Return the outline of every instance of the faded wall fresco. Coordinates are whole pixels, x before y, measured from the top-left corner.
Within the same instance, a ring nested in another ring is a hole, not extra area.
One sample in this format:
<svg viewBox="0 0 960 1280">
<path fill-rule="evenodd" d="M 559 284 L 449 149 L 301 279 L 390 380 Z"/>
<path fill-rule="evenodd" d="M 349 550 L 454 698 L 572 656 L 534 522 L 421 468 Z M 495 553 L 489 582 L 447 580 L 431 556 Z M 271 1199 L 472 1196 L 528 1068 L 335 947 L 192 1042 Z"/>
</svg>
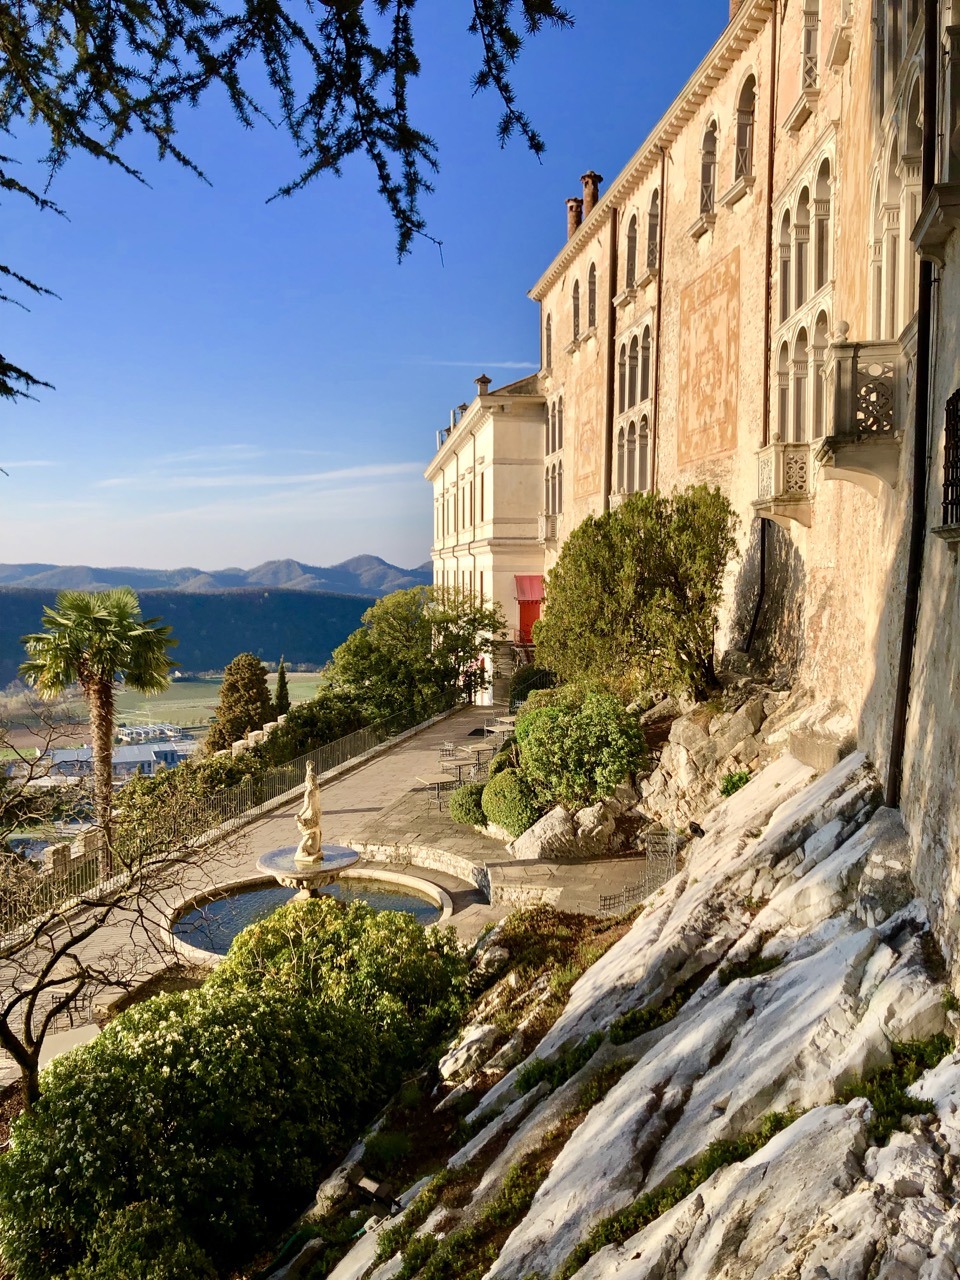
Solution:
<svg viewBox="0 0 960 1280">
<path fill-rule="evenodd" d="M 737 440 L 737 409 L 739 374 L 740 296 L 740 254 L 738 246 L 714 267 L 696 279 L 682 291 L 680 301 L 681 354 L 678 405 L 678 466 L 734 450 Z"/>
</svg>

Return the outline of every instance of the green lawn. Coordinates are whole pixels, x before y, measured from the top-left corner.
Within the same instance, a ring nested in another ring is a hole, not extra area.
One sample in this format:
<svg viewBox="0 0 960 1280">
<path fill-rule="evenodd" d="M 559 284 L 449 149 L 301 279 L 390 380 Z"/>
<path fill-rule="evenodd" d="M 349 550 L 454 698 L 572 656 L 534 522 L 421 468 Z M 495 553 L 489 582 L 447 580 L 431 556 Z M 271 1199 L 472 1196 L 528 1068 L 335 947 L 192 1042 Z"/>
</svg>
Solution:
<svg viewBox="0 0 960 1280">
<path fill-rule="evenodd" d="M 205 725 L 214 714 L 222 681 L 220 678 L 175 681 L 163 694 L 148 698 L 132 691 L 119 691 L 117 698 L 117 719 L 129 724 L 144 723 L 170 723 L 178 725 Z M 288 673 L 288 686 L 292 705 L 311 699 L 315 695 L 319 679 L 318 672 L 304 673 Z M 276 676 L 272 674 L 267 678 L 272 693 L 275 688 Z"/>
</svg>

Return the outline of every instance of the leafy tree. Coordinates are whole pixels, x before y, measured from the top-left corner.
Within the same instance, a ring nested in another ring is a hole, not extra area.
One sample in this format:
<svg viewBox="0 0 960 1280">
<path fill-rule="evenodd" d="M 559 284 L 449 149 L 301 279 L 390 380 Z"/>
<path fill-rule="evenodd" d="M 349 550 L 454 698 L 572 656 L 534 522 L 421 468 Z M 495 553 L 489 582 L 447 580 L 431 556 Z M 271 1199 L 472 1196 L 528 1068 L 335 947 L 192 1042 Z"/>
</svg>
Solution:
<svg viewBox="0 0 960 1280">
<path fill-rule="evenodd" d="M 503 630 L 504 618 L 498 607 L 487 607 L 470 595 L 417 586 L 391 593 L 377 601 L 363 616 L 363 625 L 335 650 L 327 679 L 331 688 L 354 697 L 370 721 L 399 714 L 420 721 L 451 707 L 459 698 L 470 697 L 487 682 L 480 659 L 492 636 Z"/>
<path fill-rule="evenodd" d="M 537 707 L 518 716 L 517 734 L 521 755 L 521 771 L 543 805 L 560 804 L 576 809 L 612 792 L 616 786 L 637 769 L 645 756 L 646 746 L 642 729 L 636 716 L 627 711 L 619 696 L 602 689 L 563 686 L 549 705 Z"/>
<path fill-rule="evenodd" d="M 588 678 L 636 681 L 647 687 L 689 688 L 700 697 L 716 685 L 713 664 L 714 635 L 726 564 L 735 550 L 736 515 L 720 490 L 701 485 L 670 495 L 651 493 L 633 495 L 615 510 L 586 520 L 571 533 L 546 581 L 547 611 L 535 627 L 538 659 L 568 681 Z"/>
<path fill-rule="evenodd" d="M 273 706 L 268 687 L 266 670 L 261 661 L 252 653 L 242 653 L 233 659 L 226 668 L 215 715 L 215 722 L 208 735 L 206 745 L 209 752 L 225 749 L 249 732 L 260 728 L 272 718 Z"/>
<path fill-rule="evenodd" d="M 278 668 L 276 685 L 273 702 L 274 718 L 287 714 L 291 706 L 285 665 L 282 656 Z"/>
<path fill-rule="evenodd" d="M 261 750 L 264 757 L 270 764 L 282 764 L 361 728 L 367 720 L 359 704 L 352 695 L 323 687 L 315 698 L 299 704 L 289 711 L 283 724 L 278 726 L 263 744 Z"/>
<path fill-rule="evenodd" d="M 112 749 L 115 721 L 115 693 L 118 680 L 144 694 L 158 693 L 167 687 L 173 664 L 166 651 L 175 644 L 168 626 L 158 626 L 158 618 L 143 620 L 137 594 L 127 587 L 94 593 L 67 591 L 58 594 L 55 608 L 44 608 L 43 632 L 22 638 L 29 657 L 20 667 L 20 675 L 36 688 L 42 698 L 53 699 L 78 682 L 88 707 L 91 727 L 95 812 L 101 839 L 101 872 L 106 877 L 113 869 L 112 836 Z"/>
<path fill-rule="evenodd" d="M 74 150 L 82 151 L 142 178 L 124 157 L 121 143 L 137 132 L 156 142 L 159 154 L 201 172 L 175 141 L 179 107 L 197 107 L 209 90 L 224 91 L 241 125 L 250 126 L 258 116 L 273 116 L 292 138 L 303 168 L 275 194 L 291 195 L 320 174 L 338 174 L 349 156 L 363 154 L 373 164 L 379 191 L 393 216 L 400 256 L 408 250 L 413 236 L 426 231 L 418 203 L 439 163 L 434 142 L 412 119 L 408 95 L 420 68 L 413 22 L 416 0 L 329 0 L 307 7 L 257 0 L 230 5 L 207 0 L 168 4 L 161 0 L 93 0 L 79 8 L 65 0 L 0 0 L 0 134 L 13 140 L 28 121 L 49 139 L 48 167 L 54 173 Z M 504 104 L 498 132 L 502 145 L 516 131 L 539 156 L 544 144 L 517 102 L 510 75 L 525 38 L 546 25 L 567 26 L 573 21 L 555 0 L 471 0 L 465 7 L 469 31 L 479 40 L 480 64 L 473 81 L 477 89 L 493 88 Z M 61 212 L 44 191 L 13 175 L 10 155 L 0 155 L 0 190 L 21 195 L 39 209 Z M 41 385 L 35 376 L 0 357 L 0 396 L 16 398 Z M 50 291 L 0 263 L 0 276 L 36 295 Z M 265 85 L 276 101 L 271 113 L 260 99 Z"/>
</svg>

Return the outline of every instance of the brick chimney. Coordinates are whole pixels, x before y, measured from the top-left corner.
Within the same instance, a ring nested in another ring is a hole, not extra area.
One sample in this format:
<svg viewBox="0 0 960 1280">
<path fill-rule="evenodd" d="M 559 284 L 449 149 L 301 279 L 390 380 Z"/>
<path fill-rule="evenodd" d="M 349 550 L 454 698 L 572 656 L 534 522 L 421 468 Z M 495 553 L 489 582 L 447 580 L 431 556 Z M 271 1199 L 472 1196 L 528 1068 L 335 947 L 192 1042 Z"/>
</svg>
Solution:
<svg viewBox="0 0 960 1280">
<path fill-rule="evenodd" d="M 484 374 L 482 374 L 474 380 L 477 387 L 477 395 L 482 396 L 486 395 L 492 380 Z"/>
<path fill-rule="evenodd" d="M 567 239 L 571 238 L 576 232 L 581 224 L 583 215 L 583 200 L 579 197 L 575 198 L 568 198 L 566 201 L 567 213 Z"/>
<path fill-rule="evenodd" d="M 599 187 L 602 180 L 602 176 L 591 170 L 580 177 L 583 188 L 582 210 L 584 218 L 588 217 L 598 201 L 599 197 Z"/>
</svg>

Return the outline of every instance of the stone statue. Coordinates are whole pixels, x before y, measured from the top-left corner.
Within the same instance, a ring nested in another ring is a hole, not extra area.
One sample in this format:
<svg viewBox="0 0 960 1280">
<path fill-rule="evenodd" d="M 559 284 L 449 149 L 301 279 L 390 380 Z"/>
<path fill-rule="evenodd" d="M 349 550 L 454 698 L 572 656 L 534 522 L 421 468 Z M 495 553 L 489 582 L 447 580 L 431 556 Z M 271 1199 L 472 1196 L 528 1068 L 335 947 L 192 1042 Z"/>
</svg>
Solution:
<svg viewBox="0 0 960 1280">
<path fill-rule="evenodd" d="M 318 862 L 322 860 L 320 787 L 313 762 L 308 761 L 302 806 L 296 816 L 297 825 L 302 837 L 294 858 L 300 862 Z"/>
</svg>

